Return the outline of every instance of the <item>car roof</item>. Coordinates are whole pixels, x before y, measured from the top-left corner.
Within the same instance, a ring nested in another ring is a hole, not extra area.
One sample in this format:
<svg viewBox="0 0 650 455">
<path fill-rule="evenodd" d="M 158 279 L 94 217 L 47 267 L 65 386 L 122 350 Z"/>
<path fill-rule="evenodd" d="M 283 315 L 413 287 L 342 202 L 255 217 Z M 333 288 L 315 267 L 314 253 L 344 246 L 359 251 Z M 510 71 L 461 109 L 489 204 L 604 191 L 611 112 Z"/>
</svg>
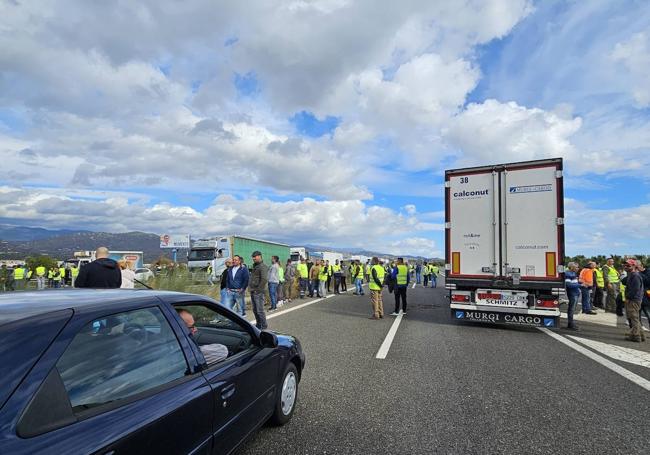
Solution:
<svg viewBox="0 0 650 455">
<path fill-rule="evenodd" d="M 26 292 L 16 292 L 0 294 L 0 325 L 17 320 L 65 309 L 79 310 L 138 299 L 158 298 L 171 303 L 179 298 L 191 296 L 202 300 L 208 297 L 177 292 L 141 289 L 71 289 L 67 290 L 50 290 Z"/>
</svg>

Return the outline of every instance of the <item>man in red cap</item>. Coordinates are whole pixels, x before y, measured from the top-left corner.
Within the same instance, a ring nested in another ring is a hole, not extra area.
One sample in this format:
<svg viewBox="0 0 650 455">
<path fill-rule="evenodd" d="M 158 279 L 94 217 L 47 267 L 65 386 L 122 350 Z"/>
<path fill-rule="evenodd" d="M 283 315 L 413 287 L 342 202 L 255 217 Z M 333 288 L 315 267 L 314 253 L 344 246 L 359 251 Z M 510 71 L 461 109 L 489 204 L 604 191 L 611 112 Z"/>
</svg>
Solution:
<svg viewBox="0 0 650 455">
<path fill-rule="evenodd" d="M 642 278 L 638 272 L 637 263 L 636 259 L 629 259 L 624 262 L 624 267 L 627 273 L 626 282 L 625 295 L 626 299 L 625 304 L 625 311 L 631 327 L 629 334 L 625 336 L 628 341 L 638 342 L 645 341 L 645 336 L 641 327 L 640 320 L 640 309 L 644 290 Z"/>
</svg>

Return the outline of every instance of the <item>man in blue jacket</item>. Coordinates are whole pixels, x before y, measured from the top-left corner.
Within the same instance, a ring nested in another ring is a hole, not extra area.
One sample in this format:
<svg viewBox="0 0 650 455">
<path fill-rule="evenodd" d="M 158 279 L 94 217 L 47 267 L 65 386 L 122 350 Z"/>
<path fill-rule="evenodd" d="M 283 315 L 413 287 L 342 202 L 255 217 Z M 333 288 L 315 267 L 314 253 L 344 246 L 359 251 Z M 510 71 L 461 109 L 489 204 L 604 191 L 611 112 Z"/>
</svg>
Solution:
<svg viewBox="0 0 650 455">
<path fill-rule="evenodd" d="M 234 311 L 235 303 L 238 303 L 241 316 L 245 316 L 245 292 L 248 286 L 249 280 L 249 272 L 247 268 L 242 265 L 242 258 L 236 254 L 233 258 L 233 264 L 228 273 L 226 283 L 225 306 Z"/>
<path fill-rule="evenodd" d="M 579 330 L 575 324 L 573 319 L 578 300 L 581 295 L 581 286 L 579 282 L 577 272 L 578 268 L 578 264 L 574 262 L 570 262 L 567 266 L 568 270 L 565 273 L 565 283 L 566 291 L 569 302 L 567 314 L 568 322 L 567 329 L 574 330 Z"/>
</svg>

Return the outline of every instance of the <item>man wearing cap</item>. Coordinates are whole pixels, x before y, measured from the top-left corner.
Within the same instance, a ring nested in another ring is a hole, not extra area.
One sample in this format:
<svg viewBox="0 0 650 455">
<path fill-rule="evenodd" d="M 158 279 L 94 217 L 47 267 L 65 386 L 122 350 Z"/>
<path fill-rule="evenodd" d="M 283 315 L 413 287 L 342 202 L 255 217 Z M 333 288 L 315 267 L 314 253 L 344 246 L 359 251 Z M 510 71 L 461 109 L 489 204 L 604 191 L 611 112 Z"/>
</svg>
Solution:
<svg viewBox="0 0 650 455">
<path fill-rule="evenodd" d="M 269 267 L 264 264 L 261 252 L 255 250 L 252 254 L 252 258 L 254 263 L 250 276 L 249 287 L 251 294 L 252 306 L 256 321 L 256 327 L 261 330 L 265 330 L 267 326 L 266 318 L 264 308 L 265 293 L 268 282 L 267 280 Z"/>
<path fill-rule="evenodd" d="M 637 342 L 645 341 L 645 337 L 640 324 L 640 310 L 644 289 L 641 275 L 638 273 L 636 260 L 629 259 L 624 262 L 624 268 L 627 273 L 625 293 L 625 312 L 630 324 L 631 329 L 625 338 L 630 341 Z"/>
</svg>

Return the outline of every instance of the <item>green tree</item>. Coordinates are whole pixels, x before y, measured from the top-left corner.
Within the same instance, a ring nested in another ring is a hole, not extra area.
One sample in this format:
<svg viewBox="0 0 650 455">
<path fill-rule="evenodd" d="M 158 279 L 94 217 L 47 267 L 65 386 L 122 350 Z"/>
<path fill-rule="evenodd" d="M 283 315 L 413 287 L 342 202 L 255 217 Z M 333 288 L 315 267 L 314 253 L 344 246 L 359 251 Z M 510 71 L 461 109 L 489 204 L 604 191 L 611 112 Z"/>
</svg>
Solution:
<svg viewBox="0 0 650 455">
<path fill-rule="evenodd" d="M 43 266 L 47 269 L 54 267 L 57 267 L 59 261 L 49 256 L 42 255 L 40 256 L 29 257 L 24 261 L 28 269 L 33 271 L 39 266 Z"/>
</svg>

